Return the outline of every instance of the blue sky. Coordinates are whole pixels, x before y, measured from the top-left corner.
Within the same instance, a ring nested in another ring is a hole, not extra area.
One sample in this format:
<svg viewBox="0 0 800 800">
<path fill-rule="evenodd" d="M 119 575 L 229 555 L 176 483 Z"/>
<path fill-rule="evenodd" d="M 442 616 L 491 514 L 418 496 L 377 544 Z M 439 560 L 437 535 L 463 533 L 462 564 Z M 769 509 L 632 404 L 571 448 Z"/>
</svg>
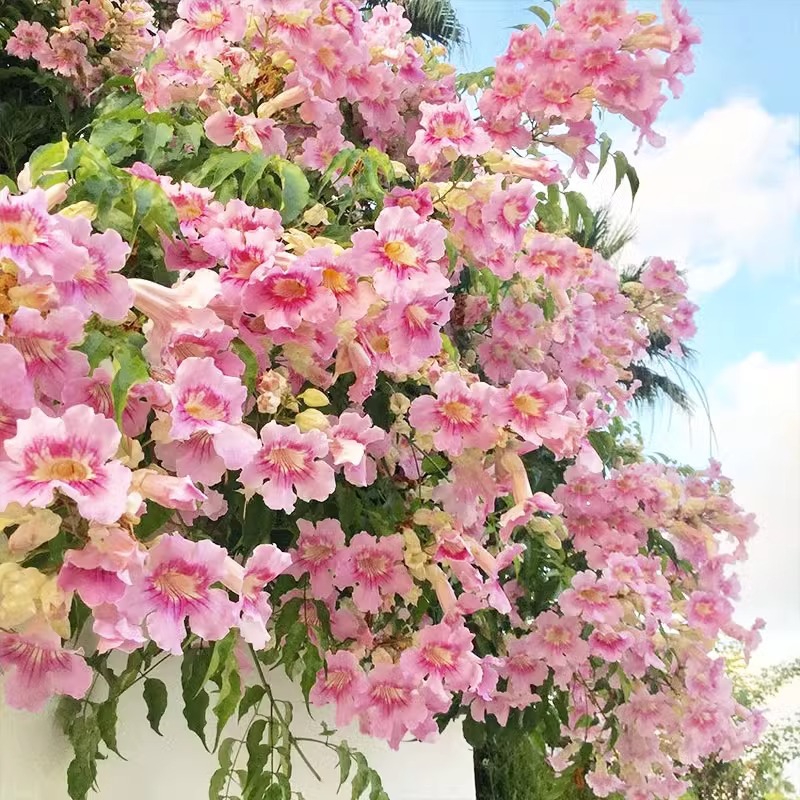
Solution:
<svg viewBox="0 0 800 800">
<path fill-rule="evenodd" d="M 627 254 L 632 262 L 652 254 L 674 259 L 687 272 L 691 294 L 700 306 L 697 336 L 692 344 L 699 354 L 693 370 L 707 391 L 716 441 L 702 412 L 690 420 L 663 407 L 642 416 L 642 429 L 654 449 L 701 467 L 713 453 L 736 484 L 738 501 L 756 513 L 762 528 L 743 573 L 742 620 L 764 615 L 768 622 L 762 658 L 768 662 L 800 654 L 800 259 L 800 0 L 772 0 L 760 6 L 748 0 L 683 0 L 704 38 L 696 53 L 696 72 L 686 77 L 683 97 L 668 101 L 655 128 L 667 136 L 667 146 L 658 150 L 646 147 L 636 155 L 629 126 L 612 119 L 605 125 L 616 145 L 627 152 L 643 183 L 632 213 L 639 235 Z M 476 70 L 489 65 L 504 48 L 513 24 L 535 21 L 525 0 L 454 0 L 471 42 L 454 60 L 462 69 Z M 596 206 L 610 201 L 610 175 L 578 186 Z M 622 217 L 630 215 L 630 196 L 617 194 L 612 205 Z M 641 11 L 659 11 L 658 2 L 628 3 Z"/>
</svg>

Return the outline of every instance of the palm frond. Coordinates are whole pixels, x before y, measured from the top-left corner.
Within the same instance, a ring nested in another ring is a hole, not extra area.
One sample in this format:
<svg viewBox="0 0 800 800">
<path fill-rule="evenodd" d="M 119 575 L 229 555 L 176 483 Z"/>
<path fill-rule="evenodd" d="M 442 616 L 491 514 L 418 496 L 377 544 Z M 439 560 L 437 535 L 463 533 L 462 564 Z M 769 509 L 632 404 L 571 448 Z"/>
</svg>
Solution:
<svg viewBox="0 0 800 800">
<path fill-rule="evenodd" d="M 467 32 L 459 20 L 451 0 L 394 0 L 405 8 L 406 15 L 411 22 L 412 26 L 411 33 L 450 48 L 462 46 L 467 43 Z M 363 5 L 363 10 L 369 10 L 381 5 L 385 5 L 390 0 L 366 0 Z"/>
</svg>

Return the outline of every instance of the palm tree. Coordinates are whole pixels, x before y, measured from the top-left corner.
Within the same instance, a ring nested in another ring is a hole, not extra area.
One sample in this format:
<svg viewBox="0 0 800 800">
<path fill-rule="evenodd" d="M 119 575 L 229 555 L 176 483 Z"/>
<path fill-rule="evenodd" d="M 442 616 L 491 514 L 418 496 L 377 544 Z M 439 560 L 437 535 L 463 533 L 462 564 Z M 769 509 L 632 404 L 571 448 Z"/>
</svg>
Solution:
<svg viewBox="0 0 800 800">
<path fill-rule="evenodd" d="M 706 397 L 702 386 L 690 368 L 695 352 L 681 343 L 681 355 L 677 357 L 667 349 L 671 341 L 667 335 L 659 331 L 650 332 L 646 359 L 632 363 L 630 369 L 632 380 L 640 383 L 634 394 L 634 401 L 642 406 L 655 406 L 661 399 L 666 399 L 688 413 L 693 412 L 695 404 L 687 387 L 687 383 L 694 391 L 707 411 Z M 607 208 L 602 208 L 594 216 L 594 226 L 589 230 L 581 223 L 569 234 L 572 239 L 582 246 L 596 250 L 605 260 L 612 260 L 629 243 L 635 238 L 635 226 L 630 222 L 614 223 Z M 621 282 L 638 280 L 644 267 L 643 263 L 637 267 L 629 266 L 622 268 Z"/>
<path fill-rule="evenodd" d="M 465 44 L 467 39 L 467 33 L 458 18 L 452 0 L 393 0 L 404 7 L 406 15 L 412 24 L 411 33 L 450 48 L 457 47 Z M 365 0 L 362 7 L 365 12 L 381 5 L 386 5 L 389 0 Z"/>
</svg>

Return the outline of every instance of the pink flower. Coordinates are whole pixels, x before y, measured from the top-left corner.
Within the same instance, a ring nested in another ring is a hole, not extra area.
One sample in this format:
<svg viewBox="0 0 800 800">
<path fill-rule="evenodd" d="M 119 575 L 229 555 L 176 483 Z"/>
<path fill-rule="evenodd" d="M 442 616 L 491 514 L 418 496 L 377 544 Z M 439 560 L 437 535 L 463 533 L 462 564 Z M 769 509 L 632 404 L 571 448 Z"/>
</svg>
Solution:
<svg viewBox="0 0 800 800">
<path fill-rule="evenodd" d="M 35 624 L 23 633 L 11 633 L 0 631 L 0 666 L 5 676 L 5 699 L 10 707 L 32 711 L 39 711 L 52 695 L 66 695 L 76 698 L 83 698 L 89 690 L 94 674 L 79 652 L 62 649 L 60 637 L 44 624 Z"/>
<path fill-rule="evenodd" d="M 117 273 L 123 267 L 130 252 L 130 247 L 115 230 L 110 229 L 102 233 L 90 234 L 89 222 L 84 220 L 88 228 L 82 236 L 76 237 L 75 243 L 81 245 L 84 250 L 84 257 L 81 266 L 70 280 L 57 284 L 62 304 L 77 308 L 87 316 L 93 312 L 111 321 L 122 321 L 133 304 L 134 295 L 125 278 Z"/>
<path fill-rule="evenodd" d="M 52 503 L 56 491 L 75 501 L 79 512 L 84 518 L 103 523 L 113 523 L 124 512 L 131 479 L 131 471 L 114 458 L 122 436 L 113 421 L 95 413 L 86 406 L 74 406 L 64 411 L 62 417 L 49 417 L 37 408 L 32 409 L 29 417 L 18 422 L 16 435 L 3 444 L 8 461 L 0 462 L 0 495 L 4 508 L 11 502 L 45 508 Z"/>
<path fill-rule="evenodd" d="M 567 420 L 561 413 L 566 409 L 567 388 L 562 380 L 549 381 L 544 373 L 525 370 L 519 370 L 503 393 L 496 395 L 494 403 L 495 421 L 498 425 L 506 424 L 524 439 L 537 447 L 542 444 L 544 438 L 551 439 L 563 438 L 568 432 L 569 428 Z"/>
<path fill-rule="evenodd" d="M 299 534 L 295 549 L 292 551 L 293 561 L 289 572 L 297 578 L 308 572 L 310 576 L 311 592 L 315 598 L 324 599 L 330 596 L 333 590 L 333 576 L 345 552 L 345 536 L 339 521 L 332 519 L 324 519 L 316 524 L 301 519 L 297 522 Z"/>
<path fill-rule="evenodd" d="M 390 599 L 396 594 L 405 594 L 413 589 L 413 582 L 403 562 L 403 540 L 400 534 L 377 538 L 363 531 L 353 537 L 345 554 L 337 566 L 334 581 L 338 588 L 354 587 L 353 600 L 357 608 L 364 613 L 376 613 L 385 599 Z"/>
<path fill-rule="evenodd" d="M 728 599 L 721 595 L 704 591 L 695 591 L 690 595 L 687 607 L 686 616 L 688 623 L 710 637 L 716 637 L 720 629 L 730 620 L 733 609 L 732 605 Z"/>
<path fill-rule="evenodd" d="M 366 688 L 367 680 L 354 654 L 344 649 L 334 653 L 327 653 L 325 661 L 325 668 L 318 672 L 316 681 L 308 697 L 313 704 L 320 706 L 335 702 L 336 708 L 335 724 L 342 727 L 348 725 L 356 714 Z"/>
<path fill-rule="evenodd" d="M 8 258 L 19 268 L 21 277 L 26 280 L 47 279 L 54 281 L 70 280 L 85 262 L 85 253 L 73 243 L 68 229 L 59 218 L 48 213 L 46 193 L 40 188 L 35 188 L 23 195 L 12 196 L 7 188 L 0 188 L 0 259 Z"/>
<path fill-rule="evenodd" d="M 429 714 L 422 696 L 418 690 L 419 684 L 418 680 L 399 666 L 381 663 L 375 666 L 367 676 L 367 689 L 361 693 L 359 707 L 367 730 L 371 735 L 387 739 L 392 749 L 397 749 L 403 736 L 423 723 Z"/>
<path fill-rule="evenodd" d="M 559 617 L 554 611 L 545 611 L 536 618 L 532 640 L 537 652 L 546 663 L 553 667 L 570 666 L 575 668 L 587 659 L 589 650 L 587 643 L 580 638 L 582 623 L 575 617 Z"/>
<path fill-rule="evenodd" d="M 109 16 L 99 3 L 82 0 L 77 5 L 70 8 L 68 18 L 70 29 L 77 31 L 85 31 L 92 39 L 99 40 L 105 36 L 107 26 L 109 22 Z"/>
<path fill-rule="evenodd" d="M 571 587 L 559 596 L 558 603 L 564 614 L 571 616 L 580 616 L 588 622 L 614 625 L 618 623 L 622 615 L 622 607 L 620 602 L 612 596 L 616 591 L 614 584 L 605 578 L 598 578 L 591 570 L 578 573 L 572 580 Z"/>
<path fill-rule="evenodd" d="M 491 149 L 492 143 L 487 133 L 475 125 L 465 104 L 457 102 L 438 105 L 422 102 L 419 107 L 421 112 L 420 129 L 416 134 L 414 142 L 407 152 L 420 164 L 433 164 L 441 154 L 449 161 L 453 161 L 460 156 L 479 156 Z"/>
<path fill-rule="evenodd" d="M 328 443 L 325 434 L 315 429 L 304 433 L 295 425 L 283 426 L 272 420 L 261 429 L 260 435 L 263 445 L 253 460 L 242 469 L 240 480 L 245 489 L 259 492 L 269 508 L 290 512 L 294 510 L 296 499 L 324 501 L 335 489 L 334 470 L 321 460 L 328 454 Z"/>
<path fill-rule="evenodd" d="M 205 133 L 211 141 L 219 145 L 229 145 L 235 142 L 233 150 L 263 151 L 265 155 L 286 155 L 287 145 L 284 133 L 271 119 L 259 118 L 251 114 L 241 116 L 230 110 L 220 110 L 208 117 L 204 125 Z"/>
<path fill-rule="evenodd" d="M 193 51 L 200 55 L 214 56 L 224 49 L 226 40 L 233 42 L 240 40 L 244 35 L 246 28 L 246 13 L 239 3 L 226 0 L 180 0 L 177 9 L 179 17 L 168 32 L 166 41 L 177 50 L 187 52 Z"/>
<path fill-rule="evenodd" d="M 589 637 L 588 642 L 590 650 L 590 655 L 600 658 L 607 662 L 611 663 L 620 661 L 624 652 L 632 646 L 632 636 L 625 631 L 618 631 L 609 627 L 601 626 L 594 629 Z"/>
<path fill-rule="evenodd" d="M 59 588 L 66 592 L 75 591 L 89 607 L 94 608 L 105 603 L 113 604 L 120 600 L 126 590 L 141 573 L 144 560 L 144 553 L 139 543 L 120 527 L 96 527 L 89 530 L 90 541 L 82 550 L 67 550 L 58 577 Z"/>
<path fill-rule="evenodd" d="M 147 639 L 142 628 L 141 622 L 131 618 L 127 610 L 119 608 L 112 604 L 103 604 L 92 609 L 93 625 L 93 632 L 98 638 L 97 648 L 99 653 L 104 653 L 114 650 L 130 653 L 136 650 L 146 643 Z"/>
<path fill-rule="evenodd" d="M 468 386 L 461 376 L 453 372 L 446 372 L 433 387 L 435 396 L 429 395 L 416 398 L 412 403 L 409 412 L 409 423 L 421 433 L 434 432 L 434 444 L 437 449 L 458 457 L 466 446 L 485 450 L 492 447 L 497 437 L 496 427 L 487 419 L 491 387 L 479 381 Z"/>
<path fill-rule="evenodd" d="M 292 562 L 292 556 L 271 544 L 263 544 L 256 547 L 245 565 L 241 591 L 241 617 L 239 626 L 243 639 L 258 649 L 263 649 L 269 640 L 266 625 L 272 614 L 272 608 L 267 594 L 264 590 L 266 585 L 288 569 Z"/>
<path fill-rule="evenodd" d="M 227 576 L 228 555 L 224 549 L 208 540 L 193 542 L 175 534 L 161 536 L 147 555 L 143 577 L 128 590 L 120 603 L 130 617 L 144 623 L 150 638 L 161 648 L 178 656 L 182 651 L 181 645 L 186 635 L 185 624 L 187 620 L 191 631 L 206 640 L 214 641 L 223 638 L 238 622 L 238 605 L 230 600 L 225 590 L 211 587 Z"/>
<path fill-rule="evenodd" d="M 410 208 L 390 207 L 382 210 L 375 223 L 375 230 L 360 230 L 352 235 L 353 247 L 346 256 L 360 275 L 372 276 L 376 292 L 387 300 L 391 300 L 399 286 L 406 284 L 409 288 L 422 290 L 428 295 L 438 295 L 448 288 L 449 282 L 436 262 L 443 258 L 445 252 L 444 241 L 448 231 L 437 221 L 426 221 Z"/>
<path fill-rule="evenodd" d="M 343 466 L 344 474 L 348 482 L 357 486 L 367 486 L 374 481 L 376 472 L 374 462 L 368 455 L 381 456 L 388 445 L 388 434 L 381 428 L 374 426 L 370 417 L 353 411 L 348 411 L 343 413 L 327 431 L 329 442 L 329 454 L 335 466 Z"/>
<path fill-rule="evenodd" d="M 331 316 L 336 309 L 336 297 L 322 285 L 323 273 L 317 262 L 317 258 L 327 259 L 332 254 L 328 248 L 311 249 L 284 271 L 273 267 L 257 269 L 242 294 L 242 304 L 245 311 L 262 316 L 266 327 L 271 331 L 282 328 L 297 329 L 303 321 L 319 324 Z"/>
<path fill-rule="evenodd" d="M 189 477 L 177 477 L 147 468 L 134 471 L 132 478 L 132 490 L 140 494 L 144 500 L 152 500 L 163 507 L 188 512 L 195 512 L 199 504 L 207 500 L 207 496 L 197 488 Z"/>
<path fill-rule="evenodd" d="M 227 469 L 240 469 L 251 460 L 258 450 L 258 442 L 253 430 L 241 422 L 243 405 L 247 395 L 247 389 L 239 379 L 224 375 L 216 366 L 212 358 L 198 358 L 190 357 L 181 362 L 176 372 L 174 383 L 167 387 L 172 403 L 170 436 L 179 441 L 186 441 L 199 436 L 210 439 L 210 445 L 223 462 Z M 187 474 L 191 475 L 191 469 L 186 465 Z"/>
<path fill-rule="evenodd" d="M 59 398 L 64 385 L 72 379 L 86 376 L 89 369 L 88 359 L 84 354 L 69 348 L 84 339 L 84 316 L 75 309 L 65 307 L 51 311 L 44 319 L 36 309 L 24 307 L 17 310 L 6 331 L 6 341 L 14 346 L 22 355 L 25 361 L 28 376 L 33 380 L 39 390 L 51 398 Z"/>
<path fill-rule="evenodd" d="M 419 633 L 415 642 L 415 646 L 402 652 L 400 663 L 401 667 L 419 678 L 430 677 L 450 692 L 474 690 L 481 681 L 482 673 L 479 659 L 473 652 L 473 635 L 462 622 L 452 625 L 445 623 L 425 627 Z"/>
<path fill-rule="evenodd" d="M 47 48 L 47 30 L 38 22 L 29 22 L 22 20 L 16 26 L 6 45 L 6 51 L 11 55 L 21 59 L 36 58 Z"/>
<path fill-rule="evenodd" d="M 26 411 L 34 405 L 34 393 L 32 381 L 28 376 L 24 358 L 16 348 L 10 344 L 0 343 L 0 373 L 4 377 L 0 384 L 0 406 Z"/>
<path fill-rule="evenodd" d="M 396 370 L 410 372 L 419 368 L 425 359 L 438 354 L 442 349 L 441 329 L 449 320 L 454 304 L 452 297 L 444 294 L 429 295 L 425 289 L 413 289 L 409 286 L 400 286 L 395 291 L 393 301 L 386 310 L 384 317 L 383 324 L 387 331 L 389 351 Z"/>
</svg>

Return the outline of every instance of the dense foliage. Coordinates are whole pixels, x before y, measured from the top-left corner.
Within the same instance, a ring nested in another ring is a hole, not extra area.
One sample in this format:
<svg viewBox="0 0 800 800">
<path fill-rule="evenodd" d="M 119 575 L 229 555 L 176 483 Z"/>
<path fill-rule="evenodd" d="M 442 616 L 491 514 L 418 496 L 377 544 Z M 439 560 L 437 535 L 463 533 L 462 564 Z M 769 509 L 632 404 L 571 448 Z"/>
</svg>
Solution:
<svg viewBox="0 0 800 800">
<path fill-rule="evenodd" d="M 608 168 L 636 194 L 637 173 L 593 122 L 602 111 L 627 117 L 650 145 L 662 143 L 653 127 L 667 87 L 676 94 L 699 36 L 677 2 L 665 1 L 662 19 L 629 11 L 622 0 L 569 0 L 516 32 L 493 68 L 458 78 L 433 37 L 414 37 L 400 5 L 378 5 L 364 14 L 349 0 L 180 0 L 167 31 L 144 0 L 81 0 L 42 5 L 7 29 L 6 53 L 44 84 L 66 84 L 67 109 L 90 121 L 35 149 L 0 191 L 0 364 L 0 504 L 0 661 L 9 705 L 37 711 L 55 694 L 76 753 L 67 777 L 71 798 L 83 798 L 95 783 L 97 757 L 116 748 L 117 703 L 122 692 L 141 686 L 155 731 L 168 702 L 182 702 L 187 725 L 220 757 L 210 797 L 290 798 L 292 751 L 311 764 L 291 729 L 292 706 L 271 694 L 269 670 L 286 669 L 314 705 L 333 705 L 337 727 L 352 722 L 395 747 L 405 738 L 432 739 L 456 719 L 477 748 L 523 730 L 559 775 L 553 786 L 586 785 L 598 796 L 678 798 L 706 759 L 735 760 L 760 735 L 762 716 L 736 699 L 715 645 L 722 634 L 753 648 L 759 634 L 734 622 L 735 568 L 756 525 L 735 503 L 717 463 L 698 473 L 649 459 L 625 422 L 638 382 L 632 371 L 654 346 L 679 355 L 694 329 L 685 283 L 674 264 L 654 257 L 633 275 L 621 276 L 590 243 L 598 221 L 563 172 Z M 328 728 L 318 745 L 334 749 L 353 796 L 385 797 L 378 775 Z M 167 657 L 182 658 L 182 698 L 173 698 L 153 670 Z M 242 737 L 227 735 L 234 716 L 244 724 Z M 3 156 L 15 170 L 24 155 Z"/>
</svg>

